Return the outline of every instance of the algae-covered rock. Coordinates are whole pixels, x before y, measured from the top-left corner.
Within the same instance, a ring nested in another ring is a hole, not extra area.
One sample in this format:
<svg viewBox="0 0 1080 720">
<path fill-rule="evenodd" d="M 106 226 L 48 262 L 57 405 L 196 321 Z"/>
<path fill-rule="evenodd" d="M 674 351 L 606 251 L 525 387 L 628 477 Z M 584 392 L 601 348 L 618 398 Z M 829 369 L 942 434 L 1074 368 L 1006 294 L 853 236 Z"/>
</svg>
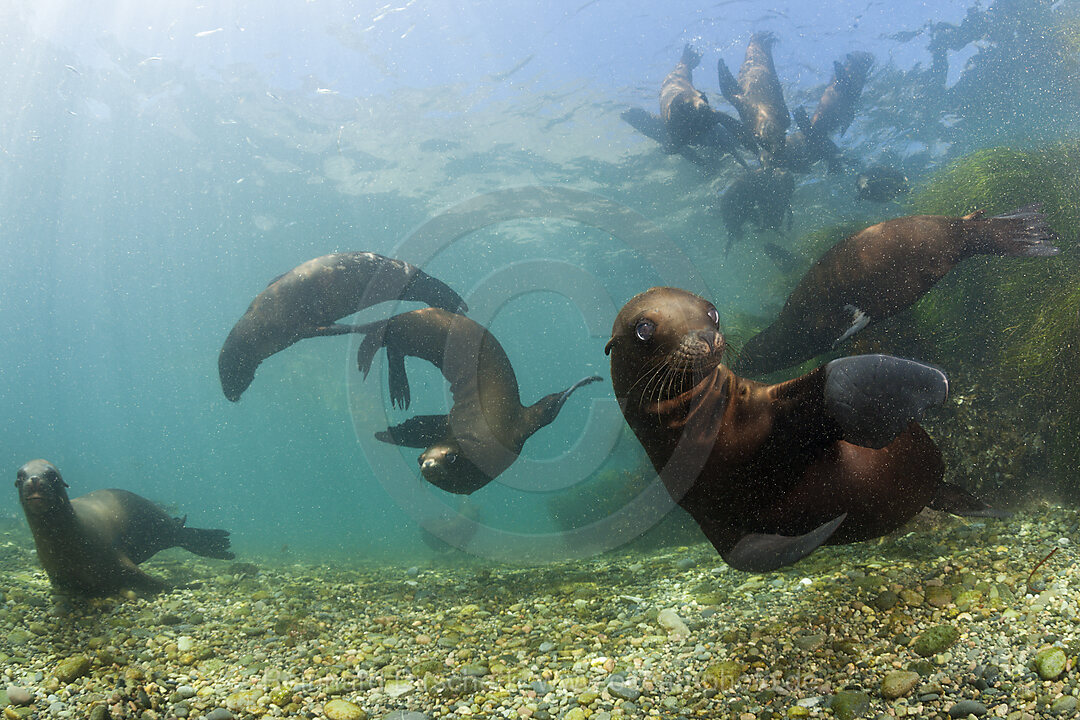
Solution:
<svg viewBox="0 0 1080 720">
<path fill-rule="evenodd" d="M 723 691 L 732 687 L 746 669 L 742 663 L 732 660 L 726 660 L 709 666 L 702 672 L 701 681 L 705 686 Z"/>
<path fill-rule="evenodd" d="M 881 693 L 884 698 L 890 700 L 899 698 L 905 696 L 913 690 L 921 679 L 919 673 L 912 671 L 898 670 L 887 673 L 882 681 L 881 688 Z"/>
<path fill-rule="evenodd" d="M 324 705 L 324 714 L 330 720 L 367 720 L 367 714 L 358 706 L 348 701 L 340 699 L 335 699 L 328 702 Z"/>
<path fill-rule="evenodd" d="M 1044 648 L 1038 652 L 1034 660 L 1035 668 L 1039 675 L 1044 680 L 1054 680 L 1061 676 L 1065 670 L 1067 662 L 1067 656 L 1063 649 L 1056 647 Z"/>
<path fill-rule="evenodd" d="M 958 640 L 960 633 L 958 629 L 952 625 L 942 624 L 928 629 L 915 638 L 911 646 L 912 650 L 921 657 L 928 657 L 941 653 L 950 647 Z"/>
<path fill-rule="evenodd" d="M 830 701 L 830 707 L 838 720 L 852 720 L 864 716 L 870 709 L 870 698 L 867 693 L 859 691 L 841 691 L 834 694 Z"/>
<path fill-rule="evenodd" d="M 63 660 L 56 666 L 55 675 L 58 680 L 63 683 L 70 683 L 83 676 L 89 672 L 91 665 L 90 659 L 85 655 L 76 655 Z"/>
</svg>

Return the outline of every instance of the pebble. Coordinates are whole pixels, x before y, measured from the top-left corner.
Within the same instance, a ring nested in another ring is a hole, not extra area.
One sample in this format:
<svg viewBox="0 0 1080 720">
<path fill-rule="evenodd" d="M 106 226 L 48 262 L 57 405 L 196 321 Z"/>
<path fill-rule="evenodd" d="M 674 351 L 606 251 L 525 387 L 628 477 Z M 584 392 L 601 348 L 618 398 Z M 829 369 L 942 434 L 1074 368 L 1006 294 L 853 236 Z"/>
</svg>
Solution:
<svg viewBox="0 0 1080 720">
<path fill-rule="evenodd" d="M 218 707 L 205 715 L 205 720 L 233 720 L 234 716 L 232 712 L 225 708 Z"/>
<path fill-rule="evenodd" d="M 1071 715 L 1077 709 L 1078 701 L 1077 697 L 1072 695 L 1061 696 L 1051 704 L 1050 709 L 1051 713 L 1059 715 Z"/>
<path fill-rule="evenodd" d="M 640 691 L 621 682 L 613 682 L 608 684 L 607 689 L 609 693 L 614 697 L 632 702 L 636 702 L 642 696 Z"/>
<path fill-rule="evenodd" d="M 176 688 L 177 694 L 183 699 L 188 699 L 195 696 L 197 692 L 194 687 L 187 685 L 181 685 Z"/>
<path fill-rule="evenodd" d="M 421 712 L 398 710 L 382 716 L 378 720 L 431 720 L 430 716 Z"/>
<path fill-rule="evenodd" d="M 901 670 L 897 670 L 886 674 L 881 683 L 881 693 L 884 698 L 890 700 L 899 698 L 905 696 L 913 690 L 920 681 L 920 676 L 917 672 Z"/>
<path fill-rule="evenodd" d="M 1034 663 L 1039 676 L 1044 680 L 1055 680 L 1062 675 L 1065 671 L 1067 663 L 1067 657 L 1065 651 L 1058 647 L 1049 647 L 1041 650 L 1037 653 Z"/>
<path fill-rule="evenodd" d="M 29 705 L 33 699 L 32 693 L 26 688 L 18 686 L 8 686 L 7 691 L 8 700 L 14 705 L 20 706 Z"/>
<path fill-rule="evenodd" d="M 690 637 L 690 632 L 684 621 L 680 618 L 675 610 L 669 608 L 661 610 L 657 616 L 657 622 L 674 638 L 680 638 L 684 639 Z"/>
<path fill-rule="evenodd" d="M 365 712 L 358 706 L 351 702 L 341 699 L 336 699 L 328 701 L 324 706 L 324 714 L 330 720 L 366 720 L 367 716 Z"/>
<path fill-rule="evenodd" d="M 963 700 L 956 703 L 949 708 L 948 713 L 952 718 L 965 718 L 969 715 L 973 715 L 980 717 L 987 714 L 988 710 L 985 705 L 977 701 L 971 700 Z"/>
</svg>

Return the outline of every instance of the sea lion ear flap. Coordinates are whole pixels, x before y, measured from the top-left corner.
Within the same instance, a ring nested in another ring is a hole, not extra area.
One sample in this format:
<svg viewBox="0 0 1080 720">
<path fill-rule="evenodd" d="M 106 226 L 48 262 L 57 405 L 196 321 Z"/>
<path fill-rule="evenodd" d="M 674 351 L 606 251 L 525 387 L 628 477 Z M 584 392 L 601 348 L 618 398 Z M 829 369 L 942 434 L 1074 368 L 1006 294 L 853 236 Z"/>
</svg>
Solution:
<svg viewBox="0 0 1080 720">
<path fill-rule="evenodd" d="M 962 220 L 976 220 L 982 218 L 985 214 L 985 210 L 978 209 L 965 216 L 963 216 Z"/>
<path fill-rule="evenodd" d="M 604 351 L 605 355 L 610 355 L 611 351 L 616 339 L 615 337 L 612 337 L 605 346 Z"/>
</svg>

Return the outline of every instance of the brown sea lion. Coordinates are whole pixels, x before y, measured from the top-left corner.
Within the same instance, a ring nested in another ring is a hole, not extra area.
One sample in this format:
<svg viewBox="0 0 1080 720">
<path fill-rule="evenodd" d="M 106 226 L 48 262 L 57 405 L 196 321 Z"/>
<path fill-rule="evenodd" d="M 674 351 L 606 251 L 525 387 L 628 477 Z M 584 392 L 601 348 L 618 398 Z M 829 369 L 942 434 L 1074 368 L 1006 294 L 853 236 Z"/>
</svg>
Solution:
<svg viewBox="0 0 1080 720">
<path fill-rule="evenodd" d="M 739 121 L 725 113 L 712 109 L 706 96 L 692 85 L 692 72 L 700 60 L 700 53 L 686 44 L 680 62 L 662 82 L 660 94 L 660 116 L 655 115 L 639 108 L 631 108 L 621 114 L 622 119 L 639 131 L 660 143 L 666 152 L 680 154 L 693 162 L 711 170 L 718 169 L 716 153 L 731 155 L 734 160 L 745 167 L 745 163 L 738 150 L 738 143 L 749 144 L 750 149 L 755 149 L 753 137 Z"/>
<path fill-rule="evenodd" d="M 874 62 L 873 54 L 861 52 L 849 52 L 842 63 L 838 61 L 834 63 L 834 78 L 826 88 L 810 121 L 810 129 L 813 134 L 826 136 L 836 131 L 843 135 L 852 124 L 855 114 L 855 108 Z"/>
<path fill-rule="evenodd" d="M 466 317 L 435 307 L 408 312 L 363 327 L 367 334 L 358 351 L 358 366 L 366 377 L 377 350 L 387 348 L 391 404 L 407 409 L 411 398 L 404 362 L 406 356 L 418 357 L 436 366 L 450 384 L 453 403 L 448 415 L 419 415 L 375 435 L 382 442 L 425 449 L 418 459 L 424 478 L 448 492 L 467 494 L 477 491 L 509 467 L 518 458 L 525 442 L 540 429 L 554 421 L 568 398 L 578 387 L 601 380 L 598 376 L 586 377 L 565 390 L 545 396 L 531 406 L 522 406 L 516 376 L 503 347 L 487 329 Z"/>
<path fill-rule="evenodd" d="M 308 261 L 276 278 L 256 297 L 228 335 L 219 354 L 219 373 L 223 392 L 230 401 L 237 401 L 252 381 L 258 365 L 268 357 L 305 338 L 346 334 L 353 331 L 351 326 L 337 324 L 339 319 L 381 302 L 390 301 L 417 301 L 454 311 L 466 311 L 466 305 L 458 294 L 442 282 L 408 263 L 369 252 L 346 252 L 322 256 Z"/>
<path fill-rule="evenodd" d="M 920 299 L 960 261 L 977 254 L 1023 257 L 1045 257 L 1059 253 L 1052 243 L 1056 237 L 1035 205 L 1004 215 L 984 219 L 979 211 L 963 217 L 919 215 L 900 218 L 874 225 L 834 245 L 810 268 L 789 297 L 775 322 L 748 341 L 739 355 L 737 371 L 754 377 L 800 364 L 844 342 L 872 320 L 879 321 L 903 311 Z"/>
<path fill-rule="evenodd" d="M 37 555 L 53 586 L 59 592 L 91 596 L 104 596 L 126 588 L 154 592 L 165 589 L 165 583 L 145 573 L 136 566 L 162 550 L 177 546 L 204 557 L 231 559 L 228 530 L 187 528 L 184 518 L 172 518 L 154 503 L 128 491 L 116 489 L 98 490 L 73 499 L 68 499 L 67 486 L 52 463 L 38 459 L 24 464 L 17 472 L 15 486 L 36 545 Z"/>
<path fill-rule="evenodd" d="M 722 59 L 717 63 L 720 88 L 723 95 L 735 108 L 744 125 L 749 128 L 762 147 L 762 165 L 771 165 L 773 158 L 782 155 L 785 141 L 785 134 L 790 124 L 790 118 L 772 56 L 772 47 L 777 38 L 772 32 L 759 32 L 752 35 L 737 80 L 732 74 Z"/>
<path fill-rule="evenodd" d="M 727 563 L 737 569 L 764 572 L 795 562 L 823 543 L 846 543 L 878 537 L 899 527 L 925 506 L 973 514 L 991 514 L 988 509 L 965 491 L 942 482 L 943 463 L 935 444 L 914 420 L 927 408 L 945 401 L 947 381 L 943 373 L 920 363 L 882 355 L 841 358 L 798 379 L 773 386 L 737 377 L 721 362 L 725 344 L 714 305 L 697 296 L 677 288 L 654 288 L 631 299 L 617 315 L 606 351 L 610 354 L 613 387 L 627 423 L 635 433 L 674 500 L 689 512 Z"/>
<path fill-rule="evenodd" d="M 724 253 L 729 252 L 734 243 L 743 238 L 743 227 L 748 221 L 759 230 L 770 230 L 780 233 L 786 228 L 790 230 L 793 217 L 791 206 L 791 200 L 795 187 L 793 174 L 786 170 L 774 167 L 761 167 L 741 174 L 730 183 L 720 197 L 719 209 L 728 233 L 728 241 Z"/>
</svg>

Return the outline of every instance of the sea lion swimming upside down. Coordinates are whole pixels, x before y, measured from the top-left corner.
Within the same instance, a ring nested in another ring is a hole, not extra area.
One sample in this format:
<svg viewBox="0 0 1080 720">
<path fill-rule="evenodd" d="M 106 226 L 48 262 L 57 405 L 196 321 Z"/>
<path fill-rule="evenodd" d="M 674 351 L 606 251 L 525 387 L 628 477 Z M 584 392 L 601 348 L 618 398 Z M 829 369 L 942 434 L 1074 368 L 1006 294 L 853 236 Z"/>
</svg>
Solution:
<svg viewBox="0 0 1080 720">
<path fill-rule="evenodd" d="M 797 379 L 773 386 L 737 377 L 721 362 L 725 346 L 714 305 L 697 296 L 675 288 L 654 288 L 631 299 L 617 315 L 608 345 L 614 390 L 626 420 L 638 438 L 673 499 L 688 511 L 726 562 L 737 569 L 762 572 L 793 563 L 822 544 L 847 543 L 881 536 L 901 526 L 925 506 L 966 514 L 992 514 L 987 507 L 961 489 L 943 482 L 943 464 L 936 446 L 914 419 L 946 398 L 947 380 L 942 372 L 919 363 L 883 355 L 844 357 Z"/>
<path fill-rule="evenodd" d="M 219 354 L 219 375 L 224 394 L 231 401 L 237 401 L 253 380 L 258 365 L 270 356 L 305 338 L 346 334 L 354 331 L 351 326 L 338 324 L 338 320 L 372 305 L 388 301 L 417 301 L 454 311 L 467 309 L 461 297 L 448 286 L 409 263 L 369 252 L 343 252 L 314 258 L 277 277 L 256 297 L 228 335 Z"/>
<path fill-rule="evenodd" d="M 391 404 L 407 409 L 411 396 L 403 358 L 415 356 L 436 365 L 449 383 L 454 404 L 447 415 L 421 415 L 376 434 L 378 440 L 398 445 L 425 449 L 418 459 L 423 477 L 441 489 L 467 495 L 483 487 L 517 460 L 527 439 L 554 420 L 571 394 L 581 386 L 601 380 L 598 376 L 586 377 L 565 390 L 545 396 L 531 406 L 522 406 L 516 376 L 503 347 L 487 329 L 466 317 L 437 308 L 428 308 L 400 314 L 362 327 L 367 334 L 358 351 L 358 367 L 366 377 L 377 350 L 385 346 L 387 353 Z"/>
<path fill-rule="evenodd" d="M 162 550 L 178 546 L 204 557 L 231 559 L 228 530 L 187 528 L 184 518 L 172 518 L 154 503 L 128 491 L 115 489 L 98 490 L 73 499 L 67 498 L 67 485 L 51 463 L 41 459 L 28 462 L 18 470 L 15 485 L 35 542 L 38 557 L 54 588 L 61 592 L 92 596 L 104 596 L 126 588 L 155 592 L 165 589 L 165 583 L 145 573 L 136 566 Z"/>
</svg>

